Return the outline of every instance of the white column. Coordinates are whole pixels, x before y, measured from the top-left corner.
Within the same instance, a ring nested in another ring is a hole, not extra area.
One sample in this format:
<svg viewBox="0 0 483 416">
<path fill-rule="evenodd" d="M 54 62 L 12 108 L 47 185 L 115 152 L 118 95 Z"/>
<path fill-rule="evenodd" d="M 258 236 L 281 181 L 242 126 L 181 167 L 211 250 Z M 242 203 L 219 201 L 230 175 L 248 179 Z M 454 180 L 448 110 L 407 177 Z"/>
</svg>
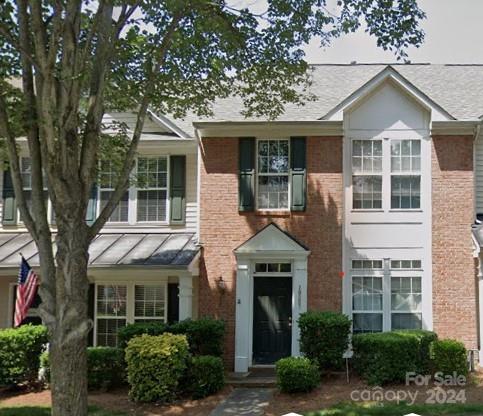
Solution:
<svg viewBox="0 0 483 416">
<path fill-rule="evenodd" d="M 300 335 L 300 331 L 298 321 L 300 314 L 307 311 L 307 258 L 305 257 L 301 259 L 295 259 L 293 265 L 293 277 L 292 316 L 292 347 L 291 356 L 300 356 L 300 347 L 299 343 Z"/>
<path fill-rule="evenodd" d="M 249 333 L 250 329 L 249 320 L 250 322 L 250 285 L 249 266 L 248 261 L 238 260 L 236 282 L 236 305 L 235 328 L 235 372 L 243 373 L 248 371 L 250 359 L 249 354 L 250 348 L 249 341 L 251 338 Z"/>
<path fill-rule="evenodd" d="M 180 275 L 179 278 L 179 321 L 187 319 L 192 318 L 193 287 L 191 275 Z"/>
</svg>

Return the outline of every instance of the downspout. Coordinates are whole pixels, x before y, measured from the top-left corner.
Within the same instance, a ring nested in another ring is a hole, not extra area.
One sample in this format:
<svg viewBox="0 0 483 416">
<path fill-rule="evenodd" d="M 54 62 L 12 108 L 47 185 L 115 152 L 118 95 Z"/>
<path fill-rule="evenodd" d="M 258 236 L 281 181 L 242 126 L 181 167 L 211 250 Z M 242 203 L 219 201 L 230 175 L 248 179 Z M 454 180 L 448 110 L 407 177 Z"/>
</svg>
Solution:
<svg viewBox="0 0 483 416">
<path fill-rule="evenodd" d="M 201 168 L 202 156 L 201 158 L 202 146 L 201 137 L 200 137 L 198 128 L 196 126 L 194 129 L 196 139 L 198 144 L 197 149 L 197 224 L 196 239 L 198 244 L 201 245 L 200 238 L 200 229 L 201 211 L 200 207 L 201 201 Z"/>
<path fill-rule="evenodd" d="M 472 231 L 472 236 L 475 248 L 473 254 L 474 258 L 476 258 L 477 275 L 478 283 L 478 351 L 479 365 L 481 366 L 483 362 L 483 276 L 480 243 Z M 476 183 L 478 178 L 476 172 L 476 160 L 477 142 L 479 138 L 481 130 L 481 123 L 476 126 L 473 148 L 473 161 L 474 183 L 474 207 L 475 223 L 479 224 L 479 222 L 476 216 L 477 212 L 477 207 L 476 203 L 477 195 L 476 196 L 477 190 Z"/>
</svg>

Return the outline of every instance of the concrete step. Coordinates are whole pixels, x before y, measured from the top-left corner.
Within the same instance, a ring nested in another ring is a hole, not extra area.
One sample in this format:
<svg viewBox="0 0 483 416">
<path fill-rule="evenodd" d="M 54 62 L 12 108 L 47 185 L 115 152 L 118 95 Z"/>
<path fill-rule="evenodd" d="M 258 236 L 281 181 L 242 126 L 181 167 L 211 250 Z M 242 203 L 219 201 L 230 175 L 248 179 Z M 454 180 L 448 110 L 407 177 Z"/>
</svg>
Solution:
<svg viewBox="0 0 483 416">
<path fill-rule="evenodd" d="M 272 388 L 276 387 L 276 379 L 275 372 L 274 368 L 250 368 L 248 372 L 244 373 L 228 373 L 226 380 L 227 384 L 232 386 L 239 387 L 265 387 Z"/>
</svg>

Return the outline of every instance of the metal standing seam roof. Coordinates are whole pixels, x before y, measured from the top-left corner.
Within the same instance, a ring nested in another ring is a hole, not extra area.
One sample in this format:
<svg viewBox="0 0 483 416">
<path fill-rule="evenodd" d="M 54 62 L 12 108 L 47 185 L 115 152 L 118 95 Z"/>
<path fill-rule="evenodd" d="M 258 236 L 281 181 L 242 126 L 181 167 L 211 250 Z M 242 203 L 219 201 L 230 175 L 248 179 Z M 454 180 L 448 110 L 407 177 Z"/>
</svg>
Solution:
<svg viewBox="0 0 483 416">
<path fill-rule="evenodd" d="M 100 233 L 92 242 L 89 249 L 89 266 L 94 267 L 123 266 L 151 266 L 167 268 L 185 268 L 192 262 L 199 250 L 193 233 Z M 0 267 L 15 267 L 19 265 L 19 254 L 22 253 L 28 262 L 33 266 L 39 266 L 39 257 L 37 248 L 31 236 L 27 233 L 0 233 Z"/>
<path fill-rule="evenodd" d="M 308 91 L 317 98 L 313 101 L 308 101 L 302 106 L 291 104 L 286 105 L 283 113 L 277 120 L 318 120 L 358 89 L 387 67 L 391 67 L 432 100 L 459 120 L 480 118 L 483 114 L 483 65 L 473 64 L 376 64 L 320 64 L 312 65 L 310 74 L 312 81 Z M 218 100 L 213 105 L 213 117 L 201 117 L 191 113 L 183 119 L 170 118 L 174 123 L 187 132 L 193 132 L 192 122 L 201 120 L 222 121 L 236 121 L 247 120 L 241 113 L 243 106 L 241 98 L 234 96 Z M 253 118 L 249 120 L 264 120 Z"/>
</svg>

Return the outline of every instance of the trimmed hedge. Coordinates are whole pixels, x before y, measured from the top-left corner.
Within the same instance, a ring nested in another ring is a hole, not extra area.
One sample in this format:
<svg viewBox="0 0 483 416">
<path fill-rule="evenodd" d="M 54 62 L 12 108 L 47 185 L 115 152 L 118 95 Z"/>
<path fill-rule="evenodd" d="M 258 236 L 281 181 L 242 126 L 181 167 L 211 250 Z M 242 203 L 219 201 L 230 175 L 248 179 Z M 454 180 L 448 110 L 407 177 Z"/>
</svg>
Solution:
<svg viewBox="0 0 483 416">
<path fill-rule="evenodd" d="M 200 399 L 215 393 L 222 389 L 225 383 L 224 374 L 224 367 L 222 359 L 220 357 L 210 356 L 195 356 L 190 360 L 186 377 L 187 381 L 187 391 L 195 399 Z"/>
<path fill-rule="evenodd" d="M 44 326 L 38 325 L 24 325 L 15 329 L 8 329 L 0 330 L 0 386 L 8 386 L 26 382 L 32 382 L 37 380 L 39 370 L 40 362 L 39 358 L 48 341 L 48 335 L 47 330 Z"/>
<path fill-rule="evenodd" d="M 179 391 L 179 385 L 187 366 L 189 355 L 188 343 L 185 335 L 176 335 L 168 333 L 159 336 L 141 335 L 130 340 L 126 349 L 127 370 L 130 389 L 129 395 L 134 401 L 147 402 L 158 401 L 167 402 L 175 398 Z"/>
<path fill-rule="evenodd" d="M 431 350 L 431 346 L 435 340 L 437 342 L 437 335 L 435 332 L 424 330 L 397 330 L 391 332 L 405 336 L 414 337 L 418 340 L 419 346 L 419 360 L 417 364 L 418 369 L 417 371 L 421 374 L 428 374 L 432 369 Z"/>
<path fill-rule="evenodd" d="M 128 324 L 118 330 L 118 340 L 120 348 L 125 349 L 128 343 L 133 337 L 138 336 L 145 334 L 154 336 L 161 335 L 166 332 L 168 332 L 168 325 L 162 322 L 140 322 L 138 323 Z"/>
<path fill-rule="evenodd" d="M 181 334 L 186 335 L 189 344 L 190 352 L 194 355 L 210 355 L 219 357 L 223 355 L 223 345 L 225 330 L 225 326 L 223 321 L 210 318 L 202 318 L 197 320 L 185 320 L 174 324 L 169 327 L 169 331 L 174 334 Z"/>
<path fill-rule="evenodd" d="M 316 364 L 307 358 L 305 357 L 287 357 L 276 362 L 276 370 L 277 384 L 280 390 L 287 393 L 308 392 L 313 390 L 318 386 L 320 379 L 319 371 Z"/>
<path fill-rule="evenodd" d="M 455 340 L 446 339 L 433 342 L 431 350 L 435 371 L 443 373 L 444 376 L 448 375 L 453 376 L 453 374 L 467 376 L 468 372 L 467 351 L 463 343 Z"/>
<path fill-rule="evenodd" d="M 404 382 L 408 372 L 415 372 L 421 374 L 427 373 L 429 364 L 428 360 L 430 344 L 435 340 L 435 334 L 428 331 L 407 331 L 360 334 L 353 336 L 352 343 L 354 354 L 354 366 L 359 375 L 371 385 L 382 385 L 391 382 Z"/>
<path fill-rule="evenodd" d="M 344 314 L 333 312 L 326 312 L 311 311 L 302 313 L 298 321 L 300 329 L 300 348 L 304 355 L 316 363 L 321 371 L 326 370 L 337 369 L 341 367 L 343 363 L 343 354 L 348 348 L 351 325 L 351 320 Z"/>
<path fill-rule="evenodd" d="M 87 350 L 87 363 L 88 371 L 87 376 L 89 389 L 108 389 L 126 384 L 126 366 L 124 358 L 124 350 L 119 348 L 105 347 L 89 347 Z M 50 382 L 50 361 L 48 352 L 44 352 L 40 357 L 40 365 L 43 373 L 42 376 L 46 382 Z"/>
<path fill-rule="evenodd" d="M 127 325 L 118 331 L 119 346 L 124 349 L 133 337 L 145 334 L 154 336 L 161 335 L 167 332 L 180 335 L 186 335 L 188 340 L 190 351 L 193 355 L 205 355 L 222 356 L 223 352 L 223 343 L 225 330 L 225 326 L 223 321 L 210 318 L 202 318 L 198 320 L 186 320 L 175 323 L 169 326 L 161 322 L 137 323 Z"/>
</svg>

